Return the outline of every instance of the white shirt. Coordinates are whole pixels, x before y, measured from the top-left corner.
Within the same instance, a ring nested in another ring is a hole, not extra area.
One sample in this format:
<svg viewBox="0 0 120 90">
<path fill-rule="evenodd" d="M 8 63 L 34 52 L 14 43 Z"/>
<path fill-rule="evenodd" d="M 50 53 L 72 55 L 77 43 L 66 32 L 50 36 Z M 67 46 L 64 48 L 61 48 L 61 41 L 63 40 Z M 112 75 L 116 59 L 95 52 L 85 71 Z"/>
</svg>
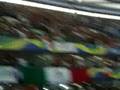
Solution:
<svg viewBox="0 0 120 90">
<path fill-rule="evenodd" d="M 19 78 L 21 74 L 20 73 L 18 70 L 10 66 L 0 66 L 0 82 L 5 83 L 18 83 L 18 76 Z"/>
</svg>

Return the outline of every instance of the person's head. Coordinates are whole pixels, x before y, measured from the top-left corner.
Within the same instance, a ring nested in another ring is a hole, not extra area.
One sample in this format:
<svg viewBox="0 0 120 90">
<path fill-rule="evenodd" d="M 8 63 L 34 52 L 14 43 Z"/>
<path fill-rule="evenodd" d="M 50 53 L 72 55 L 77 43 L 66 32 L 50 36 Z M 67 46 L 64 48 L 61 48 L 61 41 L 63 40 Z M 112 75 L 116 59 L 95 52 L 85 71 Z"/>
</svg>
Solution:
<svg viewBox="0 0 120 90">
<path fill-rule="evenodd" d="M 33 85 L 29 85 L 23 88 L 25 89 L 22 90 L 39 90 L 39 88 L 37 86 Z"/>
<path fill-rule="evenodd" d="M 28 66 L 28 62 L 22 58 L 17 58 L 18 62 L 19 65 L 24 66 Z"/>
<path fill-rule="evenodd" d="M 62 62 L 61 59 L 62 58 L 58 55 L 55 55 L 53 58 L 53 65 L 56 66 L 60 66 Z"/>
<path fill-rule="evenodd" d="M 46 33 L 44 35 L 43 34 L 41 38 L 48 41 L 50 40 L 50 36 Z"/>
</svg>

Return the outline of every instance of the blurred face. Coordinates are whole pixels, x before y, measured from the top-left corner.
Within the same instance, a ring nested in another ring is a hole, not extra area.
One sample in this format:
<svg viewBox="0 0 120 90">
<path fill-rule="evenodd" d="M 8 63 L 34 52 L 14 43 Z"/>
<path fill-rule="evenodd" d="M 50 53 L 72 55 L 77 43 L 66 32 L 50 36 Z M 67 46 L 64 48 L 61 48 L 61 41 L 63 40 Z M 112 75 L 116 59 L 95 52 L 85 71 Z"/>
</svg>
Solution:
<svg viewBox="0 0 120 90">
<path fill-rule="evenodd" d="M 42 35 L 42 39 L 49 41 L 50 41 L 50 38 L 46 33 L 43 37 Z"/>
<path fill-rule="evenodd" d="M 54 59 L 53 64 L 56 65 L 61 65 L 61 58 L 58 56 L 54 56 Z"/>
<path fill-rule="evenodd" d="M 69 64 L 73 66 L 74 64 L 75 66 L 75 61 L 73 57 L 69 55 L 67 56 L 65 56 L 64 61 Z"/>
</svg>

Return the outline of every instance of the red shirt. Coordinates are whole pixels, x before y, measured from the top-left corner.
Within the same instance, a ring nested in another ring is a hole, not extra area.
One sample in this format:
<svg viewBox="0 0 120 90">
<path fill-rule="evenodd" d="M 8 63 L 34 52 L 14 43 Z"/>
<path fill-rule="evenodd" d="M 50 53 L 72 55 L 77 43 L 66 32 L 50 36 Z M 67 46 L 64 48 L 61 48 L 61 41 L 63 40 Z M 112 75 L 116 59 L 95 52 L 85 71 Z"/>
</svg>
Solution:
<svg viewBox="0 0 120 90">
<path fill-rule="evenodd" d="M 88 73 L 87 74 L 87 69 L 83 68 L 71 68 L 72 76 L 73 82 L 76 83 L 80 84 L 81 83 L 86 82 L 90 82 L 90 77 Z"/>
</svg>

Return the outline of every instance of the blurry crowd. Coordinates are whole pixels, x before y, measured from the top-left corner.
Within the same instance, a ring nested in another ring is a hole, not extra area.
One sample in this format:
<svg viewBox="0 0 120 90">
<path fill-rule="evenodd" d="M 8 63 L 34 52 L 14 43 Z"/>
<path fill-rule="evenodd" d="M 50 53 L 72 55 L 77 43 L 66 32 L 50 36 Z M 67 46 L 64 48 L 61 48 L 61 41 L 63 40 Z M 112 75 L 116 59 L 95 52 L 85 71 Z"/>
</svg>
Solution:
<svg viewBox="0 0 120 90">
<path fill-rule="evenodd" d="M 0 86 L 5 89 L 2 90 L 8 90 L 7 87 L 10 90 L 21 90 L 22 87 L 22 90 L 47 90 L 43 88 L 47 88 L 49 90 L 90 90 L 102 90 L 100 89 L 107 90 L 119 90 L 120 80 L 119 82 L 120 76 L 119 70 L 120 64 L 120 63 L 118 60 L 117 62 L 108 58 L 95 56 L 83 57 L 83 56 L 68 54 L 57 54 L 49 55 L 51 54 L 43 55 L 27 55 L 17 56 L 10 54 L 9 55 L 3 54 L 0 58 L 1 58 L 0 67 Z M 104 84 L 104 88 L 103 86 Z"/>
<path fill-rule="evenodd" d="M 77 15 L 78 14 L 69 14 L 52 11 L 16 5 L 1 3 L 0 4 L 0 50 L 9 50 L 18 51 L 20 50 L 27 51 L 28 55 L 24 54 L 23 56 L 20 55 L 16 56 L 12 54 L 8 53 L 2 54 L 0 56 L 0 90 L 58 90 L 120 90 L 120 69 L 119 71 L 120 63 L 119 57 L 120 53 L 120 21 L 109 20 L 105 19 L 95 18 Z M 35 54 L 33 53 L 37 51 L 46 52 L 53 52 L 50 54 L 47 53 L 43 54 Z M 31 53 L 35 55 L 28 54 L 28 53 Z"/>
</svg>

